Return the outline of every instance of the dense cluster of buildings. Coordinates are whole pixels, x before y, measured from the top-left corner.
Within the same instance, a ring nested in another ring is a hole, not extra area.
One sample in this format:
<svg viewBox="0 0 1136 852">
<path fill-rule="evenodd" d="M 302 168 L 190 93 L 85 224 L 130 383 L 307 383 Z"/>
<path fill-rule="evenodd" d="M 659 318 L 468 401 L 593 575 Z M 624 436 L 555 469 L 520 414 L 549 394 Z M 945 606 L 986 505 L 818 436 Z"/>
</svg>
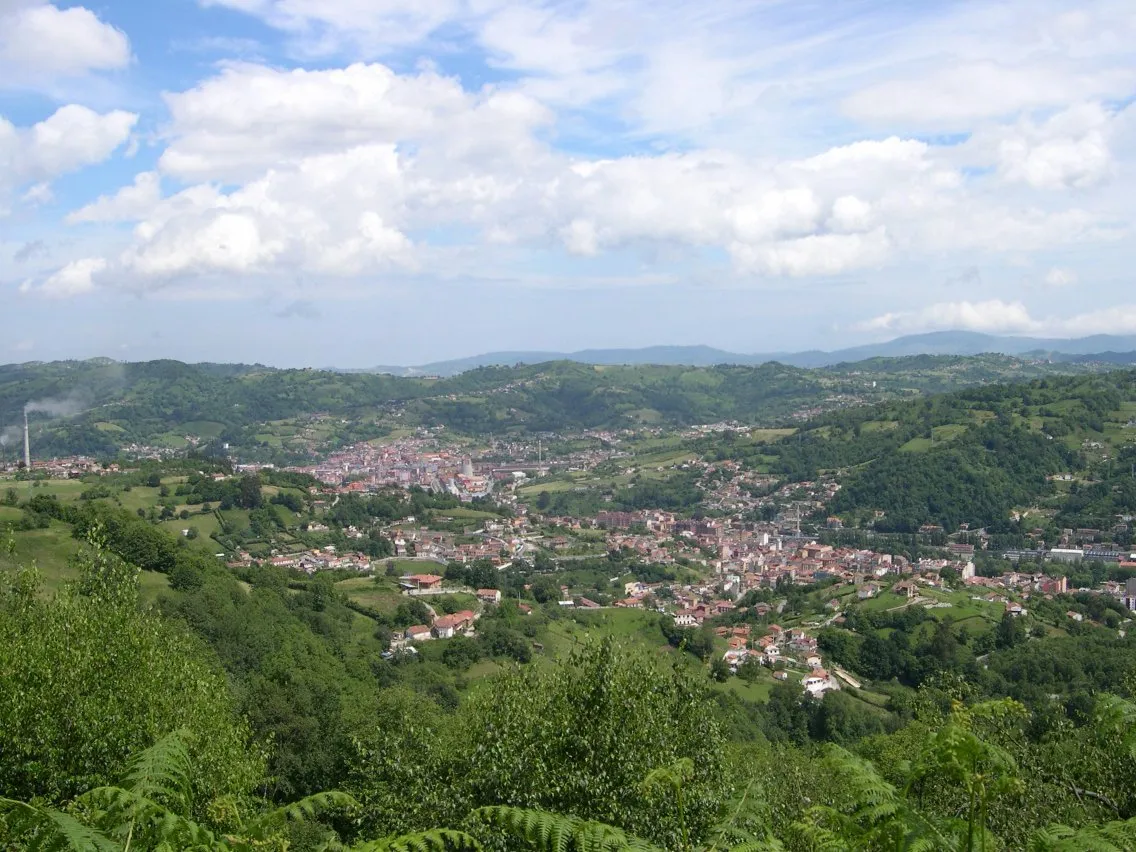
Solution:
<svg viewBox="0 0 1136 852">
<path fill-rule="evenodd" d="M 291 467 L 287 470 L 309 474 L 327 485 L 361 491 L 389 487 L 420 487 L 441 492 L 447 491 L 468 499 L 488 495 L 492 489 L 492 479 L 475 469 L 471 458 L 452 447 L 441 446 L 438 441 L 431 438 L 414 437 L 379 443 L 362 442 L 335 453 L 316 465 Z"/>
</svg>

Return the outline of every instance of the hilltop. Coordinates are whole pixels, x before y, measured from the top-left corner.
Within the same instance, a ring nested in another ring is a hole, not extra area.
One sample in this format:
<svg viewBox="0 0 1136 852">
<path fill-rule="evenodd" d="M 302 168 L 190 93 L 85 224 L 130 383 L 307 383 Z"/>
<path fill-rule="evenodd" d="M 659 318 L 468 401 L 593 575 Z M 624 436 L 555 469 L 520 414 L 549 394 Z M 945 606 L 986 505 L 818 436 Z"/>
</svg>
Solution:
<svg viewBox="0 0 1136 852">
<path fill-rule="evenodd" d="M 129 446 L 179 452 L 190 447 L 239 450 L 248 458 L 286 461 L 409 428 L 438 426 L 473 436 L 567 431 L 594 428 L 673 427 L 730 420 L 764 427 L 796 423 L 823 412 L 999 381 L 1017 381 L 1062 374 L 1092 374 L 1117 367 L 1101 362 L 1060 362 L 995 355 L 967 356 L 917 356 L 895 359 L 874 359 L 813 370 L 779 364 L 690 367 L 660 365 L 606 366 L 564 361 L 509 367 L 481 367 L 444 380 L 302 369 L 276 369 L 259 365 L 187 364 L 171 360 L 124 364 L 103 359 L 0 366 L 0 424 L 4 424 L 0 452 L 15 460 L 25 406 L 34 402 L 31 420 L 34 451 L 42 455 L 112 455 Z"/>
</svg>

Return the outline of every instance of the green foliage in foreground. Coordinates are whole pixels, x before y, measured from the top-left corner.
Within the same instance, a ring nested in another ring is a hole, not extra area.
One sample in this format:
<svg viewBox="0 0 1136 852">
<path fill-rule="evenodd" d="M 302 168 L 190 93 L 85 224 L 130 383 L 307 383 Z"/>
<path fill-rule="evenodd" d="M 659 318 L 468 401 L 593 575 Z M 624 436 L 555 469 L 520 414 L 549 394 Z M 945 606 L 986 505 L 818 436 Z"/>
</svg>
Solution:
<svg viewBox="0 0 1136 852">
<path fill-rule="evenodd" d="M 610 640 L 582 644 L 564 661 L 512 668 L 481 684 L 451 711 L 405 687 L 360 689 L 360 714 L 295 712 L 284 726 L 258 729 L 285 736 L 294 723 L 306 724 L 313 738 L 325 734 L 320 720 L 334 721 L 337 759 L 320 768 L 327 792 L 293 794 L 269 774 L 210 650 L 176 623 L 139 606 L 136 570 L 111 555 L 95 536 L 76 564 L 79 580 L 54 596 L 42 595 L 30 570 L 2 567 L 0 605 L 0 849 L 245 852 L 361 849 L 424 852 L 479 848 L 727 850 L 734 849 L 993 850 L 1136 849 L 1136 717 L 1131 678 L 1110 679 L 1120 696 L 1080 694 L 1028 708 L 1009 699 L 987 700 L 954 671 L 939 672 L 905 697 L 903 728 L 823 746 L 727 742 L 705 673 L 621 648 Z M 207 611 L 235 628 L 257 613 L 282 626 L 294 612 L 325 614 L 330 602 L 309 591 L 218 586 L 185 621 L 204 625 Z M 214 647 L 248 667 L 241 691 L 268 675 L 282 683 L 296 675 L 295 662 L 317 647 L 294 645 L 284 658 L 243 656 L 250 643 L 273 648 L 273 632 L 228 632 Z M 775 694 L 786 710 L 809 699 L 788 687 Z M 267 706 L 275 687 L 252 695 L 272 713 L 290 702 L 288 695 Z M 334 673 L 330 653 L 313 662 Z M 329 631 L 335 622 L 315 619 L 312 624 Z M 273 772 L 302 772 L 277 763 Z M 291 625 L 281 638 L 297 639 Z"/>
<path fill-rule="evenodd" d="M 693 678 L 684 666 L 662 671 L 650 658 L 627 653 L 609 640 L 583 647 L 557 666 L 516 668 L 492 683 L 452 715 L 441 713 L 433 703 L 400 690 L 386 691 L 379 714 L 386 721 L 358 739 L 347 788 L 363 805 L 363 823 L 368 833 L 381 834 L 460 821 L 473 808 L 494 805 L 524 806 L 613 823 L 663 844 L 678 842 L 682 825 L 699 835 L 716 821 L 728 795 L 724 766 L 725 745 L 703 680 Z M 682 809 L 659 790 L 643 790 L 639 782 L 659 764 L 690 761 Z"/>
<path fill-rule="evenodd" d="M 201 800 L 245 792 L 261 777 L 262 765 L 257 750 L 249 750 L 247 725 L 232 712 L 226 679 L 198 641 L 159 616 L 140 610 L 137 571 L 103 548 L 97 538 L 75 558 L 79 581 L 53 597 L 43 597 L 34 570 L 9 568 L 0 573 L 0 793 L 19 798 L 44 797 L 55 802 L 110 781 L 120 773 L 130 755 L 170 731 L 184 728 L 193 732 L 190 745 L 196 768 L 189 782 Z"/>
</svg>

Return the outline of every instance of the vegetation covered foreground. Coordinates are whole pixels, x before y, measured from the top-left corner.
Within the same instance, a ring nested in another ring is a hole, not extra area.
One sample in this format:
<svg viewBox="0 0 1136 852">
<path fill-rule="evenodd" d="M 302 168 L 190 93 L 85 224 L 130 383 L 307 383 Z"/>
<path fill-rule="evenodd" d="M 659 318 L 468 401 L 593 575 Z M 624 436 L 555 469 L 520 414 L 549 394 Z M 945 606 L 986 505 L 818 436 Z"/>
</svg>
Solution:
<svg viewBox="0 0 1136 852">
<path fill-rule="evenodd" d="M 77 563 L 79 580 L 52 596 L 40 589 L 34 569 L 8 561 L 0 596 L 0 848 L 96 850 L 250 850 L 510 848 L 573 849 L 1136 849 L 1136 707 L 1127 696 L 1081 696 L 1076 711 L 1054 717 L 1007 699 L 975 701 L 965 681 L 946 673 L 920 687 L 904 727 L 839 746 L 731 742 L 706 684 L 687 668 L 628 652 L 609 640 L 585 643 L 561 662 L 513 669 L 486 683 L 453 711 L 402 687 L 375 689 L 373 714 L 354 723 L 337 766 L 326 771 L 336 787 L 288 802 L 279 765 L 269 768 L 267 742 L 256 742 L 214 652 L 180 623 L 140 604 L 137 570 L 103 547 L 96 528 Z"/>
</svg>

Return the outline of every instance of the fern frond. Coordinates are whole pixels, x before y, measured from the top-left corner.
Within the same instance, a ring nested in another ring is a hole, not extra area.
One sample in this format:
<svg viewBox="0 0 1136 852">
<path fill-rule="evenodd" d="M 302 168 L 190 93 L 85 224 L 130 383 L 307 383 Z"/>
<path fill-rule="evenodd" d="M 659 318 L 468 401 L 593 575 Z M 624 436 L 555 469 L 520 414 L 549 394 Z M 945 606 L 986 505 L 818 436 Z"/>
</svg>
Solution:
<svg viewBox="0 0 1136 852">
<path fill-rule="evenodd" d="M 1090 826 L 1080 829 L 1075 829 L 1062 825 L 1052 825 L 1036 832 L 1029 847 L 1032 852 L 1125 852 L 1136 848 L 1136 818 L 1127 820 L 1110 822 L 1102 825 Z"/>
<path fill-rule="evenodd" d="M 831 745 L 826 750 L 824 762 L 867 819 L 873 822 L 894 815 L 898 807 L 899 798 L 897 788 L 885 780 L 872 763 L 836 745 Z"/>
<path fill-rule="evenodd" d="M 131 758 L 127 772 L 120 786 L 143 798 L 166 803 L 182 814 L 187 813 L 189 809 L 191 762 L 186 741 L 186 733 L 180 730 L 172 732 Z"/>
<path fill-rule="evenodd" d="M 642 852 L 654 852 L 658 848 L 644 840 L 628 835 L 617 827 L 595 821 L 537 810 L 505 806 L 492 806 L 477 809 L 470 815 L 513 836 L 523 839 L 544 852 L 613 852 L 617 850 L 638 850 Z"/>
<path fill-rule="evenodd" d="M 680 788 L 694 776 L 695 765 L 691 758 L 684 757 L 667 766 L 657 768 L 648 773 L 643 782 L 643 788 L 648 789 L 663 786 L 676 791 Z"/>
<path fill-rule="evenodd" d="M 215 842 L 213 834 L 195 822 L 175 812 L 164 805 L 129 790 L 118 787 L 99 787 L 84 794 L 75 801 L 94 809 L 99 813 L 97 822 L 111 833 L 123 835 L 130 833 L 149 836 L 155 844 L 170 843 L 181 849 L 197 846 L 211 847 Z"/>
<path fill-rule="evenodd" d="M 333 810 L 349 811 L 359 808 L 358 802 L 348 794 L 336 791 L 327 791 L 312 795 L 256 817 L 247 824 L 245 830 L 250 835 L 257 836 L 292 822 L 301 822 L 314 818 L 323 813 Z"/>
<path fill-rule="evenodd" d="M 32 852 L 119 852 L 120 846 L 95 829 L 85 825 L 69 814 L 52 808 L 40 807 L 10 799 L 0 798 L 0 813 L 6 815 L 6 828 L 11 838 L 21 841 L 22 848 Z"/>
<path fill-rule="evenodd" d="M 349 852 L 460 852 L 465 849 L 474 852 L 480 852 L 482 847 L 479 841 L 471 835 L 464 832 L 447 829 L 436 829 L 428 831 L 397 836 L 366 842 L 350 847 Z"/>
<path fill-rule="evenodd" d="M 769 839 L 744 843 L 730 848 L 728 852 L 784 852 L 785 848 L 783 844 L 778 840 L 774 838 Z"/>
</svg>

